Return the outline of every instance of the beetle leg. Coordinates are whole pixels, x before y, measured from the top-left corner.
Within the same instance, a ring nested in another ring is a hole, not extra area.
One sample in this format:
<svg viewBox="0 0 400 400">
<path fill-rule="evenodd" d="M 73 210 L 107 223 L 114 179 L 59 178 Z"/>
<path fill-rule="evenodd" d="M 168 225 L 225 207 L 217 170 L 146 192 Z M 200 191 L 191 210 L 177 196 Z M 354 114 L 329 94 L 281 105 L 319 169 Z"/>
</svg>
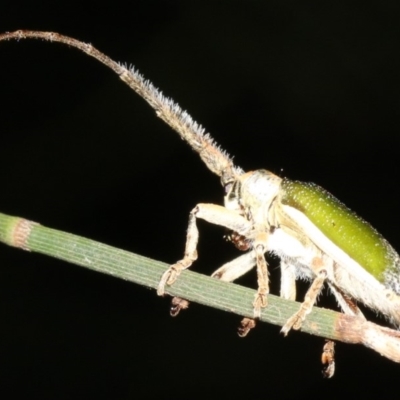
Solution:
<svg viewBox="0 0 400 400">
<path fill-rule="evenodd" d="M 189 221 L 186 240 L 185 250 L 183 259 L 172 265 L 163 274 L 157 289 L 157 294 L 161 296 L 165 294 L 165 286 L 173 284 L 182 271 L 190 267 L 197 258 L 197 246 L 199 234 L 196 222 L 197 218 L 203 219 L 213 224 L 220 225 L 245 236 L 249 233 L 252 227 L 251 223 L 242 216 L 235 212 L 228 210 L 224 207 L 212 204 L 198 204 L 189 215 Z M 174 316 L 178 315 L 179 311 L 188 307 L 189 302 L 177 297 L 173 297 L 170 314 Z M 245 271 L 238 274 L 237 277 L 245 273 Z"/>
<path fill-rule="evenodd" d="M 341 290 L 335 285 L 331 282 L 328 281 L 327 283 L 331 291 L 334 295 L 340 307 L 345 314 L 358 317 L 367 320 L 363 314 L 357 305 L 355 300 Z M 322 373 L 325 378 L 331 378 L 334 374 L 335 369 L 335 365 L 334 350 L 335 342 L 331 340 L 326 340 L 326 343 L 323 348 L 322 359 L 322 363 L 324 366 Z"/>
<path fill-rule="evenodd" d="M 269 282 L 267 264 L 265 257 L 265 253 L 267 250 L 267 245 L 268 235 L 265 231 L 261 231 L 256 237 L 254 241 L 254 250 L 246 255 L 240 257 L 232 262 L 225 265 L 213 273 L 212 276 L 227 281 L 232 281 L 242 275 L 249 270 L 256 264 L 257 268 L 257 275 L 258 287 L 253 304 L 254 310 L 254 318 L 260 318 L 262 308 L 267 306 L 267 295 L 269 292 Z M 238 331 L 239 336 L 243 337 L 247 335 L 250 330 L 255 327 L 255 319 L 245 318 L 242 321 Z"/>
<path fill-rule="evenodd" d="M 238 257 L 232 261 L 225 264 L 214 272 L 211 276 L 220 280 L 227 282 L 231 282 L 243 275 L 254 267 L 255 263 L 255 256 L 254 251 L 251 251 Z"/>
<path fill-rule="evenodd" d="M 335 369 L 335 342 L 330 340 L 326 340 L 326 342 L 323 348 L 323 352 L 321 358 L 322 363 L 324 366 L 322 373 L 324 378 L 330 378 L 334 375 Z"/>
<path fill-rule="evenodd" d="M 295 300 L 296 294 L 296 279 L 295 266 L 291 263 L 281 260 L 281 283 L 280 296 L 285 299 Z M 255 319 L 244 318 L 241 323 L 238 329 L 238 335 L 241 337 L 246 337 L 249 331 L 255 327 L 256 323 Z"/>
<path fill-rule="evenodd" d="M 182 271 L 190 267 L 197 258 L 197 246 L 199 234 L 196 222 L 197 218 L 203 219 L 214 224 L 226 227 L 242 234 L 248 233 L 251 229 L 251 223 L 243 217 L 235 212 L 228 210 L 224 207 L 212 204 L 198 204 L 190 213 L 185 247 L 184 258 L 175 264 L 171 265 L 163 275 L 158 285 L 157 294 L 161 296 L 165 294 L 165 286 L 173 284 Z"/>
<path fill-rule="evenodd" d="M 184 310 L 188 308 L 190 303 L 191 302 L 176 296 L 172 298 L 171 303 L 170 310 L 170 314 L 172 317 L 176 317 L 179 314 L 181 310 Z"/>
<path fill-rule="evenodd" d="M 266 259 L 264 254 L 267 250 L 265 245 L 261 243 L 257 244 L 257 240 L 255 244 L 255 248 L 257 271 L 257 279 L 258 287 L 254 302 L 253 301 L 254 311 L 254 318 L 259 318 L 261 315 L 261 308 L 267 307 L 267 295 L 269 292 L 269 281 L 267 265 Z M 265 236 L 263 242 L 266 243 L 266 234 L 264 233 L 261 235 Z"/>
<path fill-rule="evenodd" d="M 287 261 L 282 258 L 280 262 L 281 276 L 280 297 L 284 299 L 291 300 L 295 301 L 296 297 L 296 267 L 294 264 Z"/>
<path fill-rule="evenodd" d="M 211 276 L 217 279 L 227 282 L 231 282 L 243 275 L 254 267 L 255 263 L 255 255 L 253 250 L 225 264 L 214 272 Z M 176 316 L 182 310 L 188 308 L 189 304 L 187 300 L 182 299 L 178 297 L 175 297 L 172 299 L 170 312 L 171 316 Z"/>
<path fill-rule="evenodd" d="M 193 262 L 197 259 L 197 246 L 199 234 L 198 229 L 196 223 L 196 215 L 198 211 L 198 207 L 195 207 L 189 215 L 189 222 L 187 232 L 186 243 L 185 247 L 184 258 L 176 263 L 170 266 L 166 272 L 162 276 L 157 289 L 157 293 L 159 296 L 163 296 L 165 292 L 165 284 L 169 285 L 173 284 L 182 271 L 190 267 Z"/>
<path fill-rule="evenodd" d="M 224 234 L 224 239 L 229 242 L 233 243 L 237 249 L 241 251 L 245 251 L 249 250 L 252 246 L 251 240 L 246 237 L 247 236 L 240 235 L 236 232 L 232 231 L 231 232 L 225 235 Z"/>
<path fill-rule="evenodd" d="M 212 274 L 212 278 L 213 277 L 229 282 L 233 281 L 247 272 L 255 266 L 256 260 L 256 256 L 254 251 L 251 251 L 222 266 Z M 249 331 L 255 327 L 256 323 L 254 319 L 244 318 L 241 322 L 237 332 L 240 337 L 245 337 L 249 332 Z"/>
<path fill-rule="evenodd" d="M 256 326 L 256 320 L 252 318 L 243 318 L 238 328 L 238 333 L 239 337 L 246 337 L 249 332 Z"/>
<path fill-rule="evenodd" d="M 338 303 L 343 312 L 348 315 L 360 317 L 365 320 L 365 317 L 357 305 L 354 299 L 353 299 L 346 294 L 335 285 L 331 282 L 327 281 L 328 285 L 331 291 L 335 296 Z"/>
<path fill-rule="evenodd" d="M 233 281 L 247 272 L 257 263 L 258 285 L 258 289 L 254 303 L 253 302 L 255 318 L 259 317 L 261 308 L 267 306 L 267 301 L 266 296 L 269 291 L 267 266 L 263 252 L 261 258 L 259 253 L 263 247 L 261 244 L 252 251 L 243 255 L 221 267 L 212 274 L 213 277 L 229 282 Z M 256 324 L 255 320 L 250 318 L 244 318 L 241 323 L 238 329 L 238 334 L 240 337 L 244 337 L 248 334 L 250 330 L 254 328 Z M 261 263 L 261 268 L 259 267 L 259 263 Z M 261 272 L 259 274 L 259 268 Z"/>
<path fill-rule="evenodd" d="M 318 296 L 323 288 L 324 282 L 327 276 L 327 270 L 322 257 L 315 257 L 312 261 L 312 269 L 316 272 L 316 277 L 309 288 L 306 294 L 303 302 L 300 307 L 299 311 L 295 313 L 292 317 L 291 316 L 282 328 L 281 332 L 286 336 L 292 328 L 296 330 L 300 329 L 302 324 L 306 317 L 311 311 L 315 303 Z"/>
</svg>

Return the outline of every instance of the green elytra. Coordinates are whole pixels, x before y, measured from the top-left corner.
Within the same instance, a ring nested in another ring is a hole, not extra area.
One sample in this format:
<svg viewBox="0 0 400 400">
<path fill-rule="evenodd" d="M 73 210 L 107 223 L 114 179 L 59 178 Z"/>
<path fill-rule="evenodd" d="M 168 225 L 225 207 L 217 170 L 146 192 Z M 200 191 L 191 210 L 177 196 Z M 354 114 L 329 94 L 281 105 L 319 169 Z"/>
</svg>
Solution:
<svg viewBox="0 0 400 400">
<path fill-rule="evenodd" d="M 293 207 L 300 211 L 331 241 L 365 269 L 379 281 L 385 284 L 384 272 L 390 269 L 400 270 L 399 257 L 391 245 L 367 222 L 361 218 L 326 190 L 313 183 L 308 183 L 283 179 L 282 184 L 283 193 L 282 203 Z"/>
</svg>

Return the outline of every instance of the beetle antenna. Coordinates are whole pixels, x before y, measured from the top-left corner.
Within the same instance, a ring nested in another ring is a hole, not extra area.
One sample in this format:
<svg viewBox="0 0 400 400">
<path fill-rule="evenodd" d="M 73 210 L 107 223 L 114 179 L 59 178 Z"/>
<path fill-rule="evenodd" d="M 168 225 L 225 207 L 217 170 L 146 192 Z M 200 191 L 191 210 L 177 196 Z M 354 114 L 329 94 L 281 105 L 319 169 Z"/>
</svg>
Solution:
<svg viewBox="0 0 400 400">
<path fill-rule="evenodd" d="M 51 32 L 24 30 L 19 30 L 14 32 L 8 32 L 0 35 L 0 41 L 14 39 L 18 40 L 31 38 L 63 43 L 78 49 L 99 61 L 114 71 L 125 83 L 150 104 L 158 116 L 180 135 L 190 146 L 194 150 L 198 153 L 205 164 L 211 171 L 221 177 L 222 184 L 224 185 L 231 181 L 244 172 L 241 168 L 234 166 L 232 159 L 226 151 L 222 150 L 200 124 L 194 121 L 190 115 L 171 99 L 167 97 L 148 80 L 145 79 L 134 67 L 121 64 L 113 60 L 89 44 L 80 41 L 70 37 Z"/>
</svg>

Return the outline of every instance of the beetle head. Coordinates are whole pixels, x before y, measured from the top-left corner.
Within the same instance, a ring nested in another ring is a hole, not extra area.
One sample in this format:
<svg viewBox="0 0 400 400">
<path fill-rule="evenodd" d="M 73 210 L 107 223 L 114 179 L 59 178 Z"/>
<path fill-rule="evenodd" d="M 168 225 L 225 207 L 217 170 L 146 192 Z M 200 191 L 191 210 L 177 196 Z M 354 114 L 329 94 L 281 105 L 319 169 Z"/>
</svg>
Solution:
<svg viewBox="0 0 400 400">
<path fill-rule="evenodd" d="M 236 211 L 250 219 L 261 212 L 268 211 L 270 207 L 280 190 L 281 178 L 266 170 L 251 171 L 239 176 L 234 180 L 225 185 L 226 196 L 224 200 L 225 206 L 228 210 Z"/>
</svg>

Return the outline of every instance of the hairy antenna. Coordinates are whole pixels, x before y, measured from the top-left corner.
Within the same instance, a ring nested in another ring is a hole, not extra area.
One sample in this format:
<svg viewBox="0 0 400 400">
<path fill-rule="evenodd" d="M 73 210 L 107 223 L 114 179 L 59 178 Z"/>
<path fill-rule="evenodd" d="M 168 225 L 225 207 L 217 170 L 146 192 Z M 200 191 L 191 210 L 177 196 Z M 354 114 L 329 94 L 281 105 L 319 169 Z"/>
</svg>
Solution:
<svg viewBox="0 0 400 400">
<path fill-rule="evenodd" d="M 165 122 L 181 136 L 200 156 L 209 169 L 214 173 L 221 177 L 222 184 L 224 185 L 243 173 L 242 169 L 234 166 L 232 160 L 228 154 L 218 146 L 208 133 L 206 133 L 203 127 L 192 119 L 192 117 L 171 99 L 167 97 L 148 80 L 147 80 L 132 67 L 127 67 L 114 61 L 106 55 L 95 48 L 90 44 L 84 43 L 73 38 L 56 33 L 50 32 L 23 30 L 19 30 L 11 33 L 5 33 L 0 35 L 0 41 L 14 39 L 18 40 L 31 38 L 38 39 L 43 39 L 52 42 L 59 42 L 76 48 L 99 61 L 111 69 L 131 88 L 144 99 L 145 99 L 156 112 L 157 116 Z"/>
</svg>

